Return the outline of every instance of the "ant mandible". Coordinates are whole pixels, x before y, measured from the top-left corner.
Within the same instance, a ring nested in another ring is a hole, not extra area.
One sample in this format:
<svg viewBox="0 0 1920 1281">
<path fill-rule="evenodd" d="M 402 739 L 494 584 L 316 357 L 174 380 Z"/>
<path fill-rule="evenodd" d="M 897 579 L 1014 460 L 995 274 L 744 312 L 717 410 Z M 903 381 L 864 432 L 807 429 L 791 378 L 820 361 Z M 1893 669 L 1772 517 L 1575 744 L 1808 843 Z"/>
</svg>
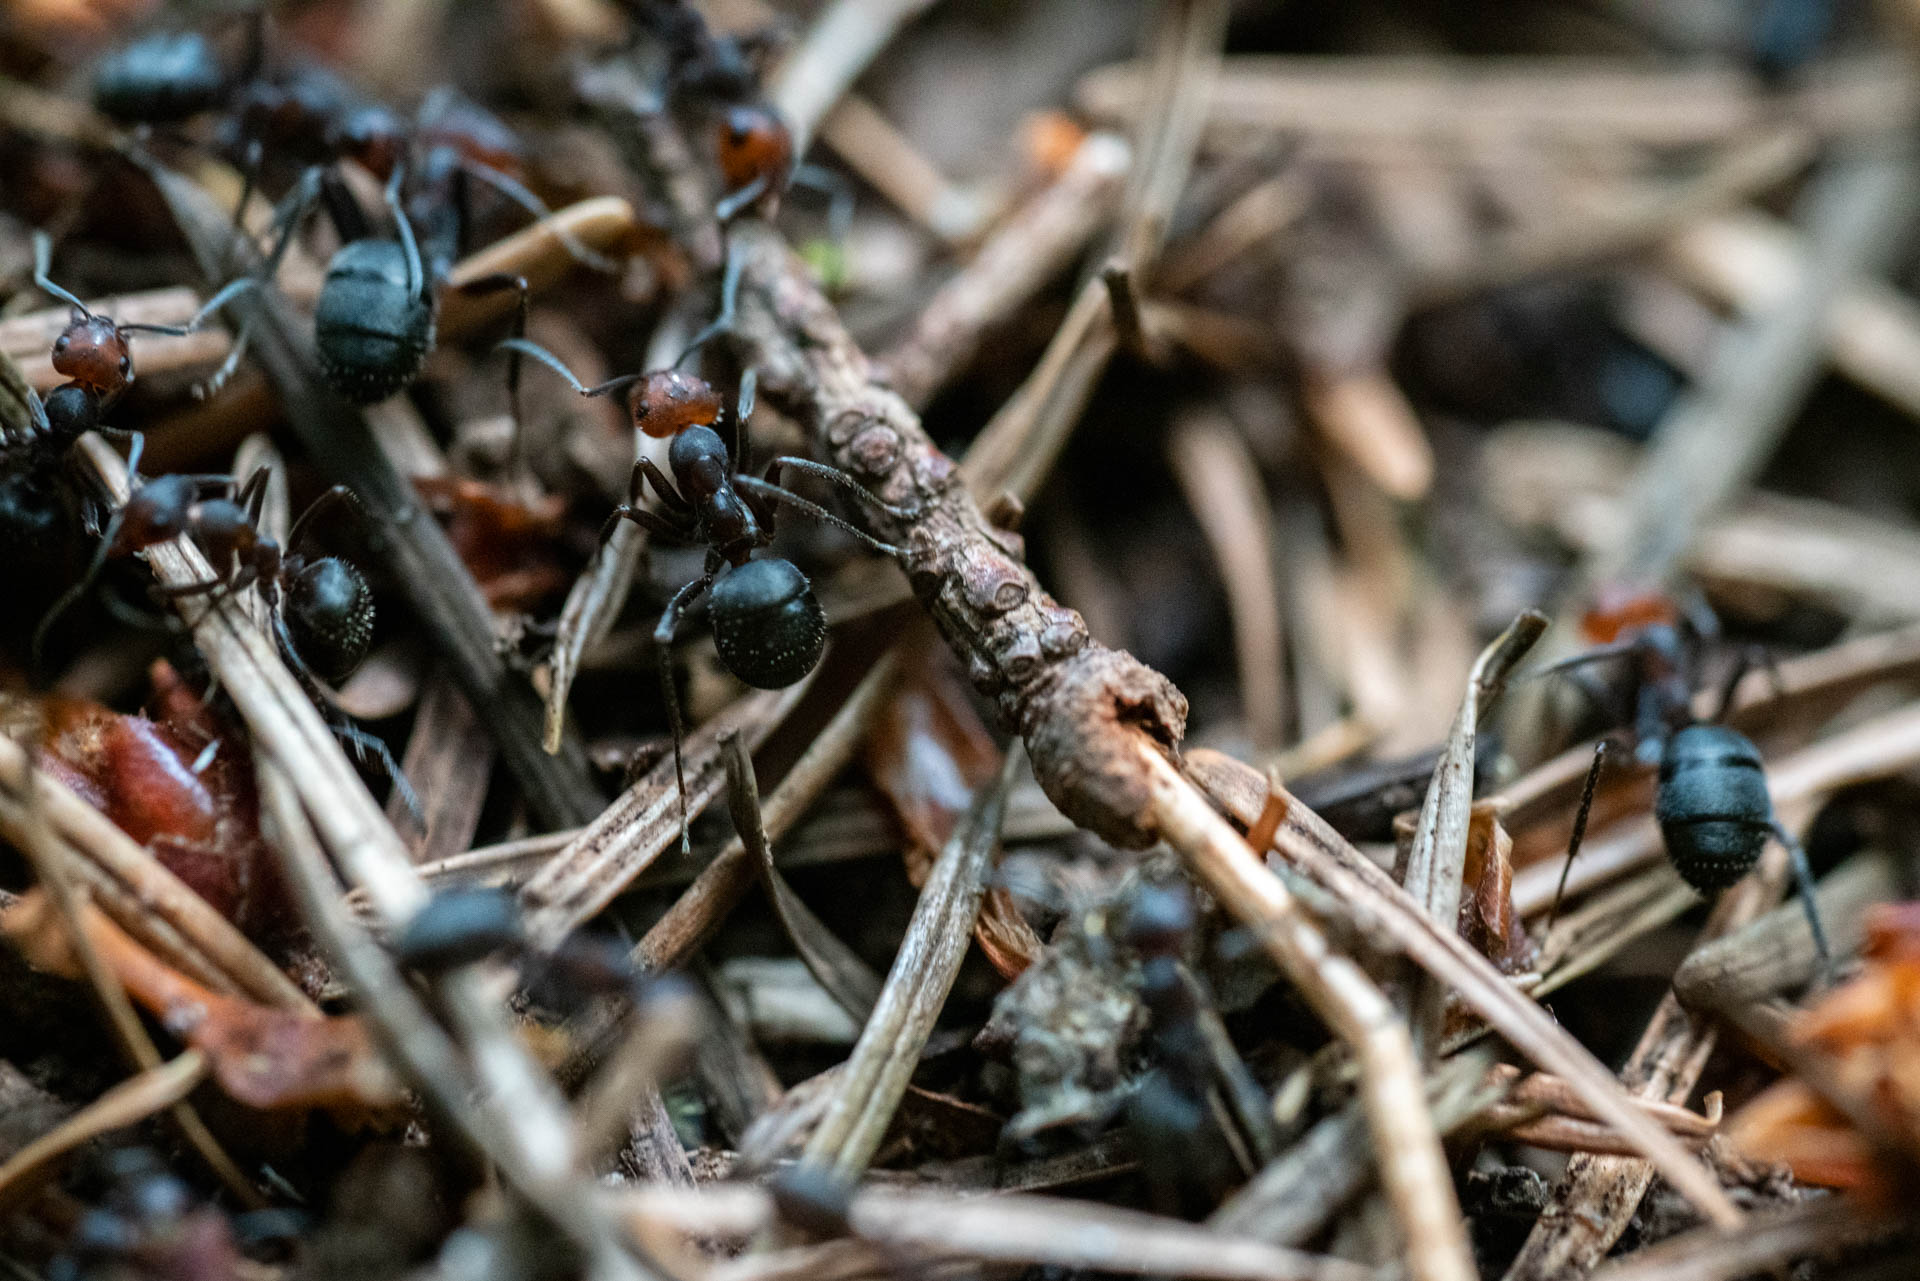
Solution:
<svg viewBox="0 0 1920 1281">
<path fill-rule="evenodd" d="M 1763 757 L 1750 739 L 1723 723 L 1738 685 L 1750 667 L 1751 654 L 1743 652 L 1722 687 L 1717 709 L 1711 721 L 1696 721 L 1691 708 L 1700 644 L 1718 631 L 1708 615 L 1695 609 L 1692 627 L 1683 625 L 1682 612 L 1664 593 L 1611 589 L 1587 615 L 1584 630 L 1602 644 L 1538 670 L 1543 674 L 1621 657 L 1632 664 L 1635 757 L 1659 768 L 1654 814 L 1670 864 L 1686 883 L 1704 895 L 1714 895 L 1740 881 L 1754 868 L 1770 836 L 1786 849 L 1822 972 L 1831 978 L 1834 963 L 1819 912 L 1813 877 L 1804 849 L 1776 817 L 1768 791 Z M 1584 838 L 1596 784 L 1610 749 L 1603 738 L 1588 771 L 1560 879 L 1560 891 Z"/>
<path fill-rule="evenodd" d="M 884 555 L 898 558 L 901 552 L 778 483 L 782 470 L 790 468 L 840 486 L 891 517 L 904 520 L 910 514 L 880 500 L 842 470 L 810 460 L 784 455 L 771 460 L 760 477 L 746 473 L 746 422 L 752 411 L 755 381 L 751 370 L 743 377 L 731 420 L 732 448 L 717 431 L 720 397 L 704 380 L 672 369 L 622 376 L 588 388 L 552 353 L 522 337 L 500 343 L 515 356 L 529 355 L 560 374 L 582 396 L 603 396 L 640 386 L 627 403 L 636 426 L 648 435 L 670 438 L 667 475 L 646 456 L 633 464 L 626 501 L 610 514 L 600 534 L 603 546 L 623 518 L 669 541 L 708 548 L 704 573 L 674 593 L 653 632 L 673 742 L 676 778 L 680 793 L 682 850 L 690 849 L 682 752 L 683 729 L 670 661 L 671 646 L 681 620 L 705 594 L 717 653 L 727 670 L 749 686 L 770 690 L 790 686 L 815 669 L 824 651 L 827 620 L 806 576 L 786 558 L 753 555 L 772 544 L 777 502 L 845 531 Z M 648 483 L 659 497 L 659 509 L 642 507 Z"/>
</svg>

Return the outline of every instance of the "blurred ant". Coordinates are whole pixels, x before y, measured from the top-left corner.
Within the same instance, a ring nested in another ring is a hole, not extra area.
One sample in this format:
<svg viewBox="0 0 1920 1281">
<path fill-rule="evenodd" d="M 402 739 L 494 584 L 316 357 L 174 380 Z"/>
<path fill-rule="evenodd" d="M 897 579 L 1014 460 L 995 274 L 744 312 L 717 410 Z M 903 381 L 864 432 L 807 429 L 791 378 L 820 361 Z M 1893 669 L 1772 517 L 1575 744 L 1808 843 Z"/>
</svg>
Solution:
<svg viewBox="0 0 1920 1281">
<path fill-rule="evenodd" d="M 752 556 L 772 543 L 778 502 L 846 532 L 883 554 L 897 558 L 901 552 L 779 484 L 781 470 L 788 468 L 837 484 L 889 516 L 902 520 L 910 514 L 881 501 L 841 469 L 789 455 L 773 458 L 760 476 L 746 474 L 746 425 L 752 409 L 756 381 L 751 371 L 743 377 L 731 420 L 731 446 L 718 434 L 719 396 L 706 381 L 673 369 L 617 377 L 595 387 L 584 386 L 559 358 L 528 339 L 514 337 L 499 344 L 515 356 L 530 355 L 561 375 L 582 396 L 599 396 L 641 388 L 627 403 L 637 428 L 650 435 L 670 438 L 667 476 L 649 457 L 638 458 L 631 472 L 627 500 L 610 514 L 600 533 L 603 547 L 622 518 L 674 543 L 707 547 L 705 572 L 673 594 L 653 633 L 673 741 L 676 777 L 680 790 L 682 850 L 689 849 L 682 747 L 683 729 L 669 655 L 679 623 L 705 593 L 716 649 L 723 666 L 744 683 L 763 690 L 788 687 L 813 671 L 824 651 L 827 621 L 807 579 L 788 559 Z M 660 499 L 657 511 L 641 506 L 649 482 Z"/>
<path fill-rule="evenodd" d="M 98 1277 L 166 1277 L 189 1281 L 232 1276 L 244 1263 L 231 1222 L 217 1207 L 204 1203 L 147 1148 L 124 1148 L 107 1153 L 102 1162 L 108 1186 L 98 1206 L 88 1207 L 78 1216 L 60 1254 L 48 1263 L 49 1281 L 77 1281 Z"/>
<path fill-rule="evenodd" d="M 271 629 L 282 656 L 311 699 L 326 713 L 331 730 L 363 759 L 377 763 L 414 814 L 420 813 L 417 797 L 383 741 L 348 721 L 326 690 L 341 685 L 363 663 L 372 642 L 374 598 L 364 575 L 348 561 L 330 556 L 308 559 L 296 550 L 318 515 L 342 502 L 358 505 L 346 486 L 334 486 L 315 500 L 295 522 L 284 546 L 258 529 L 270 472 L 263 466 L 237 489 L 231 476 L 168 474 L 140 484 L 111 519 L 87 573 L 47 612 L 34 636 L 36 666 L 45 640 L 60 615 L 89 590 L 109 559 L 141 553 L 183 535 L 194 537 L 214 567 L 215 576 L 207 581 L 154 588 L 157 595 L 172 600 L 234 595 L 258 584 L 266 595 Z M 137 474 L 138 447 L 129 459 L 129 474 Z"/>
<path fill-rule="evenodd" d="M 1686 883 L 1704 895 L 1714 895 L 1740 881 L 1754 868 L 1770 836 L 1786 849 L 1822 971 L 1831 977 L 1833 963 L 1805 850 L 1776 818 L 1766 784 L 1763 757 L 1751 740 L 1723 723 L 1738 685 L 1755 657 L 1743 650 L 1722 687 L 1713 719 L 1697 722 L 1691 707 L 1702 644 L 1718 633 L 1709 613 L 1687 624 L 1674 600 L 1659 592 L 1614 589 L 1601 598 L 1582 624 L 1589 636 L 1602 639 L 1596 647 L 1538 669 L 1541 675 L 1613 659 L 1625 659 L 1630 665 L 1635 759 L 1659 768 L 1654 812 L 1670 864 Z M 1598 745 L 1586 778 L 1560 880 L 1560 891 L 1583 841 L 1594 792 L 1609 749 L 1604 740 Z"/>
<path fill-rule="evenodd" d="M 257 76 L 264 49 L 264 8 L 249 15 L 247 45 L 239 69 L 231 72 L 211 39 L 197 31 L 157 32 L 133 41 L 105 57 L 96 69 L 92 91 L 93 103 L 103 114 L 125 125 L 155 125 L 179 123 L 225 106 L 239 86 Z"/>
<path fill-rule="evenodd" d="M 834 240 L 840 239 L 851 212 L 846 187 L 833 174 L 798 163 L 792 130 L 781 114 L 760 96 L 760 65 L 769 39 L 765 36 L 716 35 L 698 12 L 680 0 L 629 0 L 626 9 L 665 49 L 669 66 L 668 96 L 706 115 L 724 192 L 715 215 L 724 224 L 754 206 L 764 206 L 769 214 L 792 185 L 818 189 L 833 201 L 830 219 Z"/>
</svg>

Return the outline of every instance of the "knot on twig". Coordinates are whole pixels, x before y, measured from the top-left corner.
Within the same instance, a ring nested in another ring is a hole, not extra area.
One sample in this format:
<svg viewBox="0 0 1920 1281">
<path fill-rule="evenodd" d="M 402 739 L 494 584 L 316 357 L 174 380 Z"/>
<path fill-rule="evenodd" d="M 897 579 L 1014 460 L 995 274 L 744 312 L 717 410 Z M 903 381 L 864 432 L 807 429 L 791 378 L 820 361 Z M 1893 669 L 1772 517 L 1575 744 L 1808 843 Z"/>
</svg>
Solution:
<svg viewBox="0 0 1920 1281">
<path fill-rule="evenodd" d="M 1068 819 L 1122 848 L 1142 848 L 1157 839 L 1150 818 L 1150 780 L 1140 760 L 1138 735 L 1146 735 L 1164 750 L 1175 750 L 1183 736 L 1188 707 L 1186 698 L 1168 679 L 1126 653 L 1091 644 L 1052 668 L 1050 677 L 1027 690 L 1016 721 L 1027 744 L 1036 780 Z"/>
</svg>

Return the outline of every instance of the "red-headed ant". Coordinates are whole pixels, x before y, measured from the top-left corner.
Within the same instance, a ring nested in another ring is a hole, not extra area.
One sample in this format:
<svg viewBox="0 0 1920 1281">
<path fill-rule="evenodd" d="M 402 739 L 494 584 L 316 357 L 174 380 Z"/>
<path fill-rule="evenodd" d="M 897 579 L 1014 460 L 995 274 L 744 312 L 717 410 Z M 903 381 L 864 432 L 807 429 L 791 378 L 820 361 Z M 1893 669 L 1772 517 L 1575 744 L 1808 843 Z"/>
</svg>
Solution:
<svg viewBox="0 0 1920 1281">
<path fill-rule="evenodd" d="M 618 377 L 595 387 L 584 386 L 559 358 L 529 340 L 514 337 L 499 344 L 514 356 L 529 355 L 561 375 L 582 397 L 641 391 L 627 400 L 636 426 L 650 435 L 670 437 L 667 475 L 650 458 L 640 457 L 631 471 L 627 502 L 611 512 L 600 534 L 603 546 L 620 520 L 629 520 L 669 542 L 707 547 L 705 571 L 673 595 L 654 631 L 681 795 L 681 845 L 688 848 L 681 719 L 670 661 L 671 645 L 682 618 L 709 592 L 709 616 L 720 661 L 738 680 L 761 689 L 784 688 L 807 676 L 819 662 L 826 640 L 826 618 L 805 575 L 787 559 L 770 556 L 754 559 L 752 554 L 771 545 L 778 502 L 846 532 L 883 554 L 897 557 L 901 552 L 778 483 L 782 469 L 792 469 L 834 483 L 897 519 L 909 515 L 878 499 L 840 469 L 787 455 L 770 460 L 761 476 L 746 474 L 746 423 L 752 408 L 755 381 L 750 370 L 743 378 L 731 419 L 732 447 L 717 432 L 719 397 L 704 380 L 672 370 Z M 659 497 L 659 509 L 642 507 L 648 483 Z"/>
<path fill-rule="evenodd" d="M 1823 972 L 1832 975 L 1832 957 L 1818 910 L 1813 879 L 1804 849 L 1776 818 L 1767 788 L 1762 755 L 1750 739 L 1722 723 L 1752 656 L 1743 652 L 1725 683 L 1712 721 L 1695 721 L 1691 707 L 1701 644 L 1718 631 L 1708 614 L 1690 625 L 1672 599 L 1654 591 L 1615 591 L 1599 601 L 1583 623 L 1589 635 L 1607 638 L 1597 647 L 1539 669 L 1544 674 L 1617 658 L 1629 663 L 1636 758 L 1659 769 L 1654 812 L 1669 861 L 1684 881 L 1707 896 L 1733 886 L 1754 868 L 1770 836 L 1785 847 Z M 1603 740 L 1588 772 L 1562 872 L 1561 887 L 1583 840 L 1595 786 L 1608 752 Z"/>
<path fill-rule="evenodd" d="M 341 740 L 385 772 L 412 812 L 419 814 L 418 800 L 384 742 L 345 719 L 327 690 L 344 682 L 363 662 L 372 643 L 374 596 L 363 574 L 347 560 L 332 556 L 308 558 L 297 551 L 317 516 L 336 504 L 357 502 L 348 488 L 337 485 L 317 498 L 295 522 L 284 546 L 258 529 L 269 473 L 263 466 L 238 488 L 231 476 L 169 474 L 139 484 L 109 522 L 88 572 L 47 612 L 34 636 L 35 661 L 57 617 L 89 590 L 109 560 L 139 553 L 185 534 L 197 542 L 214 568 L 214 577 L 203 582 L 155 588 L 156 595 L 173 600 L 238 593 L 259 584 L 266 596 L 270 626 L 284 660 Z M 135 474 L 140 453 L 137 444 L 129 460 L 129 474 Z"/>
</svg>

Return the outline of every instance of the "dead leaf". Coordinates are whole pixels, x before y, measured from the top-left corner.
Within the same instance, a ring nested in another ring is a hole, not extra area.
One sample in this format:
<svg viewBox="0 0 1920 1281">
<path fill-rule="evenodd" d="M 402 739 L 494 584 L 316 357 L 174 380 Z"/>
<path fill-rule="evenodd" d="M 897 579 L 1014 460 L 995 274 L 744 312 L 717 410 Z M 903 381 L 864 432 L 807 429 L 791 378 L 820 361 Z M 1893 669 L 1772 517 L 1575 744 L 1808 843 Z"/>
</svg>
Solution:
<svg viewBox="0 0 1920 1281">
<path fill-rule="evenodd" d="M 158 1018 L 171 1035 L 208 1055 L 216 1082 L 234 1099 L 257 1110 L 324 1109 L 345 1125 L 362 1125 L 389 1119 L 404 1101 L 398 1085 L 373 1045 L 363 1022 L 355 1016 L 312 1018 L 215 993 L 165 965 L 90 904 L 83 909 L 84 927 L 94 947 L 134 1002 Z M 0 926 L 35 968 L 75 980 L 85 976 L 60 913 L 42 891 L 32 890 L 0 916 Z"/>
</svg>

